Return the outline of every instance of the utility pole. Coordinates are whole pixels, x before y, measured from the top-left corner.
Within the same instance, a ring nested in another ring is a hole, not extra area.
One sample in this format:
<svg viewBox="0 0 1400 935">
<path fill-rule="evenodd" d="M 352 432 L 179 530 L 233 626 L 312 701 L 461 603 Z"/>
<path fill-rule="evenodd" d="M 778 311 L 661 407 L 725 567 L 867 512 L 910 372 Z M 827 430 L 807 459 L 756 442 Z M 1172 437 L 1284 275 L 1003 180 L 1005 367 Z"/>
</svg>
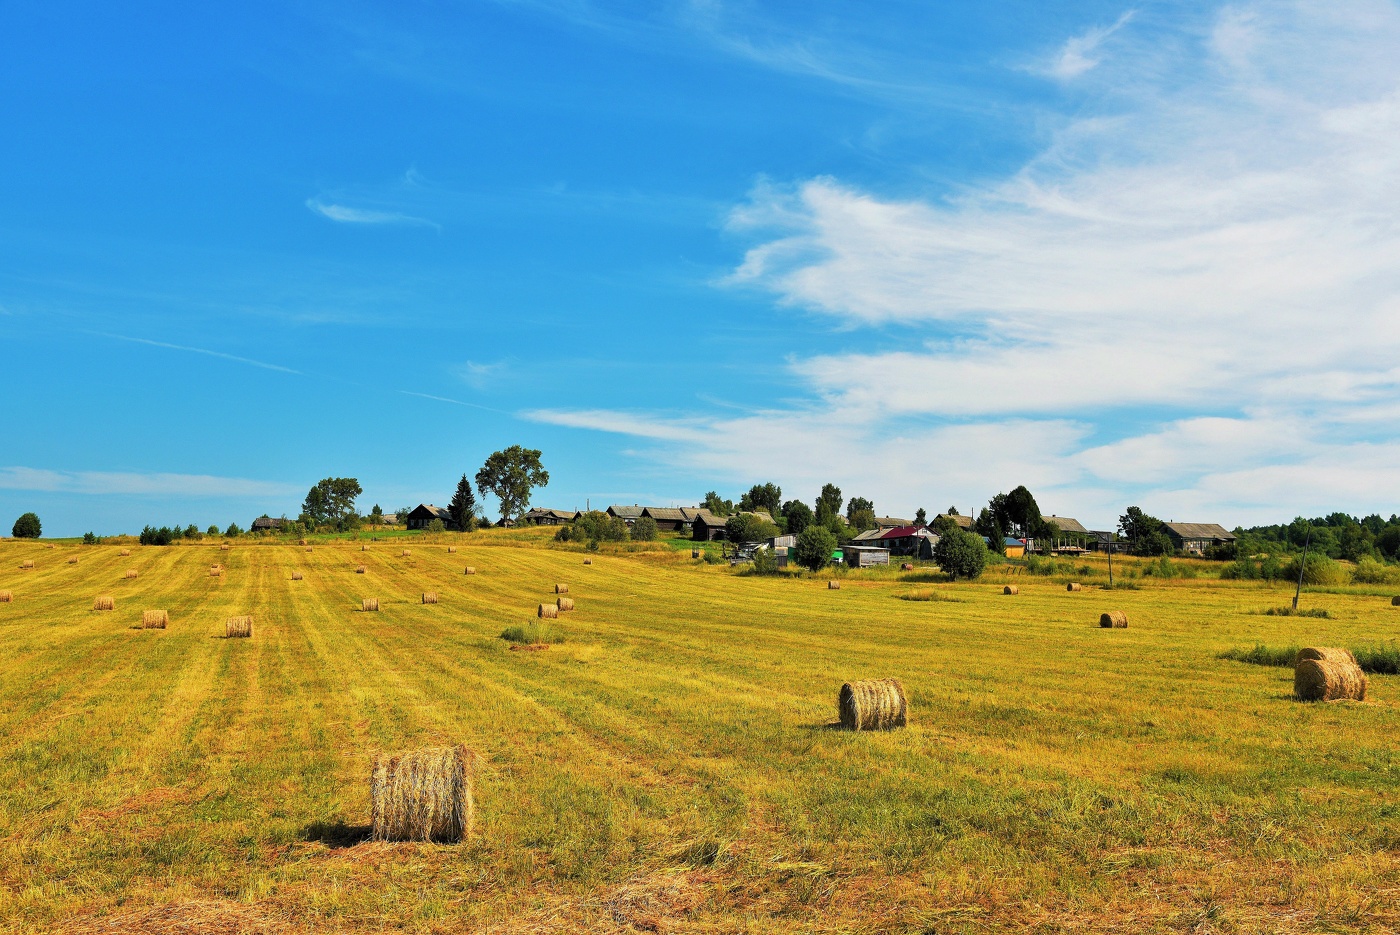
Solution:
<svg viewBox="0 0 1400 935">
<path fill-rule="evenodd" d="M 1310 525 L 1305 540 L 1305 546 L 1300 566 L 1298 579 L 1294 597 L 1292 603 L 1292 608 L 1295 612 L 1298 607 L 1300 591 L 1303 580 L 1310 541 L 1311 528 Z"/>
<path fill-rule="evenodd" d="M 1116 537 L 1114 533 L 1110 532 L 1110 539 L 1107 544 L 1108 554 L 1108 567 L 1109 581 L 1110 589 L 1113 585 L 1113 568 L 1112 561 L 1114 541 Z"/>
</svg>

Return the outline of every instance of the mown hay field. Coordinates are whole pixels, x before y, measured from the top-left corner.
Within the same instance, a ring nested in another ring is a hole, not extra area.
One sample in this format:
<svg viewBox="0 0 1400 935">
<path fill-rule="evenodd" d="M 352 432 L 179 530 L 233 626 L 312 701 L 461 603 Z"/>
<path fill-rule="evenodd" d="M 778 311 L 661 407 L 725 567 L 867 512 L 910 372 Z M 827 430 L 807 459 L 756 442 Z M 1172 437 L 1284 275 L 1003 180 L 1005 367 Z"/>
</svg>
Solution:
<svg viewBox="0 0 1400 935">
<path fill-rule="evenodd" d="M 401 543 L 317 540 L 316 548 L 246 543 L 133 548 L 0 542 L 0 657 L 0 924 L 4 931 L 217 932 L 545 931 L 886 932 L 1248 932 L 1393 931 L 1400 927 L 1400 676 L 1372 675 L 1366 703 L 1303 704 L 1291 699 L 1292 670 L 1218 659 L 1223 650 L 1265 644 L 1351 646 L 1395 638 L 1400 611 L 1376 593 L 1304 594 L 1332 619 L 1264 616 L 1292 593 L 1250 582 L 1143 581 L 1139 590 L 1066 592 L 1065 581 L 1018 576 L 1019 595 L 1003 595 L 1007 577 L 945 584 L 927 570 L 830 576 L 747 578 L 674 549 L 585 557 L 516 531 Z M 373 756 L 459 743 L 475 751 L 475 827 L 460 845 L 369 841 Z M 909 695 L 909 726 L 888 732 L 833 730 L 843 681 L 898 677 Z M 561 582 L 577 608 L 551 622 L 548 650 L 517 652 L 499 634 L 530 624 Z M 228 617 L 252 616 L 252 638 L 224 639 Z M 142 628 L 143 609 L 168 610 L 166 629 Z M 1125 611 L 1128 629 L 1099 627 L 1107 610 Z M 112 595 L 114 611 L 92 611 L 95 595 Z M 379 613 L 361 613 L 363 598 L 378 597 Z"/>
</svg>

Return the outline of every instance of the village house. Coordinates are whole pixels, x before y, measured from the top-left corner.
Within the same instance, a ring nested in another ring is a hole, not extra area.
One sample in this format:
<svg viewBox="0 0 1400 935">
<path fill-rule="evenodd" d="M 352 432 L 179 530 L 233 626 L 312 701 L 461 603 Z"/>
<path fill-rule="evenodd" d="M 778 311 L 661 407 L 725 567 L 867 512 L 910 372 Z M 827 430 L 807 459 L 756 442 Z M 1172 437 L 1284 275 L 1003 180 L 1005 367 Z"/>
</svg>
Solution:
<svg viewBox="0 0 1400 935">
<path fill-rule="evenodd" d="M 692 525 L 692 538 L 697 541 L 709 541 L 722 540 L 726 538 L 725 529 L 726 518 L 718 516 L 706 510 L 698 510 Z"/>
<path fill-rule="evenodd" d="M 699 509 L 646 507 L 642 509 L 641 515 L 653 519 L 659 531 L 671 532 L 682 531 L 688 528 Z"/>
<path fill-rule="evenodd" d="M 622 519 L 629 528 L 643 515 L 643 508 L 638 505 L 626 506 L 628 505 L 614 505 L 607 508 L 606 512 L 608 516 Z"/>
<path fill-rule="evenodd" d="M 923 527 L 907 524 L 903 526 L 880 529 L 867 530 L 854 537 L 852 544 L 858 547 L 880 547 L 888 550 L 891 554 L 916 557 L 922 559 L 933 559 L 933 548 L 938 542 L 938 535 Z"/>
<path fill-rule="evenodd" d="M 876 529 L 886 530 L 896 528 L 905 527 L 913 525 L 911 520 L 902 518 L 886 517 L 875 517 Z"/>
<path fill-rule="evenodd" d="M 1208 548 L 1234 543 L 1238 537 L 1219 525 L 1212 523 L 1184 523 L 1168 522 L 1163 524 L 1163 529 L 1171 540 L 1174 548 L 1183 552 L 1200 555 Z"/>
<path fill-rule="evenodd" d="M 940 520 L 950 519 L 961 529 L 965 531 L 971 531 L 974 523 L 974 518 L 970 516 L 966 516 L 958 514 L 940 514 L 928 525 L 933 525 Z"/>
<path fill-rule="evenodd" d="M 456 528 L 448 509 L 428 504 L 420 504 L 407 515 L 405 524 L 407 529 L 426 529 L 434 519 L 439 519 L 449 528 Z"/>
<path fill-rule="evenodd" d="M 566 525 L 575 521 L 580 515 L 579 511 L 536 508 L 530 510 L 523 515 L 522 521 L 539 525 Z"/>
<path fill-rule="evenodd" d="M 287 521 L 281 518 L 274 518 L 264 515 L 257 518 L 250 524 L 250 532 L 276 532 L 281 530 Z"/>
</svg>

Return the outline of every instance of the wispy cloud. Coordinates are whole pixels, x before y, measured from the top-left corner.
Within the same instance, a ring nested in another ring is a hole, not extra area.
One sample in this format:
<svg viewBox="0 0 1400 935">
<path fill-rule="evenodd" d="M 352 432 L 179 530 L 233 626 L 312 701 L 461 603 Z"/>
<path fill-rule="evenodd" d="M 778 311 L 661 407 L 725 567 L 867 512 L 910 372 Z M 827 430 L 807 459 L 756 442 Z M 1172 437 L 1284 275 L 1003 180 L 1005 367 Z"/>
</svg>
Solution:
<svg viewBox="0 0 1400 935">
<path fill-rule="evenodd" d="M 70 493 L 93 495 L 129 495 L 209 497 L 271 497 L 295 495 L 298 489 L 290 484 L 241 478 L 169 473 L 62 471 L 24 467 L 2 467 L 0 471 L 0 489 Z"/>
<path fill-rule="evenodd" d="M 419 398 L 492 412 L 503 413 L 503 410 L 446 397 L 413 391 L 399 390 L 400 394 Z"/>
<path fill-rule="evenodd" d="M 335 222 L 360 225 L 395 225 L 424 226 L 436 229 L 442 229 L 439 224 L 428 219 L 397 212 L 371 209 L 357 208 L 335 203 L 326 202 L 312 197 L 305 202 L 306 206 L 315 213 Z"/>
<path fill-rule="evenodd" d="M 1066 41 L 1049 63 L 1043 67 L 1044 73 L 1062 80 L 1068 80 L 1079 76 L 1099 65 L 1101 60 L 1097 54 L 1102 44 L 1131 21 L 1136 11 L 1127 10 L 1110 26 L 1093 28 Z"/>
<path fill-rule="evenodd" d="M 232 361 L 279 372 L 301 375 L 302 371 L 275 364 L 213 350 L 141 338 L 101 332 L 88 332 L 102 337 L 150 346 L 204 355 Z"/>
<path fill-rule="evenodd" d="M 511 365 L 507 359 L 489 363 L 468 361 L 455 369 L 458 376 L 469 385 L 476 389 L 483 389 L 497 382 L 508 372 Z"/>
</svg>

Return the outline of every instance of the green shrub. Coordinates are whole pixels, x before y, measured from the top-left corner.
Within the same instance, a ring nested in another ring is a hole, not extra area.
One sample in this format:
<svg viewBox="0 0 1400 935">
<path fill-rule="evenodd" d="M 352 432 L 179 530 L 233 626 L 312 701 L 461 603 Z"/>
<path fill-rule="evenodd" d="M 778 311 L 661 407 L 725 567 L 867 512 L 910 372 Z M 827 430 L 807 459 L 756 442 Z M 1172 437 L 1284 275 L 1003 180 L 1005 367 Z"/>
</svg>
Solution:
<svg viewBox="0 0 1400 935">
<path fill-rule="evenodd" d="M 230 537 L 235 537 L 242 534 L 243 530 L 235 523 L 231 523 L 225 531 L 224 535 Z"/>
<path fill-rule="evenodd" d="M 14 538 L 39 538 L 41 534 L 41 522 L 36 513 L 27 512 L 18 517 L 12 528 L 12 534 Z"/>
<path fill-rule="evenodd" d="M 754 574 L 765 575 L 777 574 L 779 570 L 778 558 L 775 550 L 770 548 L 761 548 L 756 550 L 753 557 L 752 570 Z"/>
<path fill-rule="evenodd" d="M 446 526 L 442 519 L 438 518 L 434 518 L 428 525 L 427 530 L 430 533 L 442 533 L 446 531 Z"/>
<path fill-rule="evenodd" d="M 523 625 L 508 627 L 501 633 L 500 638 L 509 642 L 521 644 L 563 643 L 564 639 L 563 635 L 548 623 L 542 620 Z"/>
<path fill-rule="evenodd" d="M 1392 675 L 1400 674 L 1400 647 L 1394 641 L 1385 645 L 1355 648 L 1352 651 L 1362 669 L 1367 672 Z"/>
<path fill-rule="evenodd" d="M 1360 584 L 1389 584 L 1395 582 L 1397 578 L 1396 569 L 1369 557 L 1363 557 L 1358 562 L 1352 576 L 1352 582 Z"/>
<path fill-rule="evenodd" d="M 630 538 L 634 541 L 653 541 L 657 539 L 658 533 L 658 528 L 655 520 L 648 516 L 642 516 L 635 521 L 630 531 Z"/>
<path fill-rule="evenodd" d="M 835 536 L 825 526 L 811 525 L 797 536 L 794 551 L 794 556 L 796 563 L 812 571 L 818 571 L 830 563 L 832 554 L 837 544 Z"/>
<path fill-rule="evenodd" d="M 91 545 L 100 544 L 101 539 L 92 532 L 90 531 L 85 533 L 83 539 L 84 544 Z"/>
<path fill-rule="evenodd" d="M 1340 585 L 1346 583 L 1346 573 L 1339 563 L 1315 552 L 1310 552 L 1307 556 L 1302 578 L 1304 584 L 1318 586 Z M 1299 559 L 1293 558 L 1283 570 L 1283 577 L 1291 582 L 1299 579 Z"/>
<path fill-rule="evenodd" d="M 1314 608 L 1296 609 L 1289 605 L 1266 609 L 1263 614 L 1269 616 L 1298 617 L 1330 619 L 1330 612 L 1325 609 Z"/>
</svg>

